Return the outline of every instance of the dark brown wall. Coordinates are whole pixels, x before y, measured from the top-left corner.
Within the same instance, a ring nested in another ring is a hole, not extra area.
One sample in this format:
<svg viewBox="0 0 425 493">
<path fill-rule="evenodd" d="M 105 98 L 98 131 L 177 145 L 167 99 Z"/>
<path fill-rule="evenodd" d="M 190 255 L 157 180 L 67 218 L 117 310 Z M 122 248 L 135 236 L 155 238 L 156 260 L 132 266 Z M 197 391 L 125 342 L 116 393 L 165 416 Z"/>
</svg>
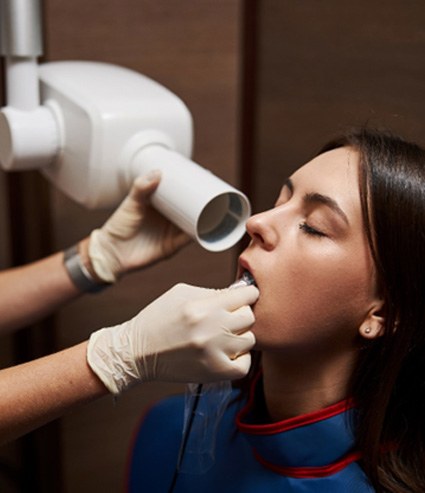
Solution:
<svg viewBox="0 0 425 493">
<path fill-rule="evenodd" d="M 424 96 L 425 72 L 424 54 L 425 50 L 425 3 L 421 1 L 404 2 L 400 0 L 374 1 L 361 0 L 353 2 L 330 0 L 323 2 L 308 0 L 297 2 L 285 0 L 264 0 L 258 3 L 258 80 L 256 132 L 256 163 L 255 186 L 256 208 L 260 210 L 271 205 L 284 178 L 313 155 L 325 140 L 347 126 L 366 123 L 387 127 L 425 145 L 425 100 Z"/>
</svg>

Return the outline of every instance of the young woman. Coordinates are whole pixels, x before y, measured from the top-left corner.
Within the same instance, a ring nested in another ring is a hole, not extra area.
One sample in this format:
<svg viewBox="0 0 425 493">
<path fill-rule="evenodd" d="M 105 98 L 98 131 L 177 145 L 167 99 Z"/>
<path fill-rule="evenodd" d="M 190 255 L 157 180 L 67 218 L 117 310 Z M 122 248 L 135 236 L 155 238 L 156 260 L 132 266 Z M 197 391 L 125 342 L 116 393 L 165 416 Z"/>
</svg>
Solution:
<svg viewBox="0 0 425 493">
<path fill-rule="evenodd" d="M 425 291 L 425 151 L 414 144 L 378 131 L 360 130 L 336 139 L 324 147 L 319 155 L 295 172 L 285 183 L 273 209 L 251 217 L 246 226 L 252 241 L 240 258 L 240 272 L 250 271 L 261 293 L 254 306 L 256 347 L 261 352 L 261 369 L 255 372 L 249 398 L 235 399 L 227 409 L 218 431 L 215 463 L 206 473 L 195 475 L 180 473 L 172 480 L 180 446 L 183 402 L 176 398 L 161 404 L 147 416 L 136 439 L 130 471 L 130 491 L 165 492 L 304 492 L 425 492 L 425 311 L 423 298 Z"/>
</svg>

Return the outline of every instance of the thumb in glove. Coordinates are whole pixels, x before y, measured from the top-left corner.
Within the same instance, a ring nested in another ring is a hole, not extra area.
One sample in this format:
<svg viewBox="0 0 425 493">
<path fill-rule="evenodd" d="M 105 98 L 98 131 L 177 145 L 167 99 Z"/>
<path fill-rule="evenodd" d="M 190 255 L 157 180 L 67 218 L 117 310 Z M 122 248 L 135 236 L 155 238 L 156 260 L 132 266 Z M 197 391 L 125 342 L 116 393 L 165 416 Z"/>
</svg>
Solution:
<svg viewBox="0 0 425 493">
<path fill-rule="evenodd" d="M 104 281 L 110 283 L 114 282 L 123 274 L 129 271 L 146 266 L 172 254 L 189 241 L 189 237 L 149 205 L 149 199 L 159 184 L 161 175 L 159 171 L 154 171 L 146 175 L 139 176 L 134 182 L 130 192 L 118 208 L 100 229 L 96 229 L 91 233 L 88 248 L 88 254 L 93 268 L 98 277 Z"/>
</svg>

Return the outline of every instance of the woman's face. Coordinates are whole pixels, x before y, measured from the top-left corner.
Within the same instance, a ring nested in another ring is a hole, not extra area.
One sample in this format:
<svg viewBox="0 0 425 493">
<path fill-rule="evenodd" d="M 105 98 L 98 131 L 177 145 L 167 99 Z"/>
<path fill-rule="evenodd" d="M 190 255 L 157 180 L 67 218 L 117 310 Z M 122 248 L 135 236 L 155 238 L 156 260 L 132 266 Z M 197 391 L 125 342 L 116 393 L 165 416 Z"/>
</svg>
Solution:
<svg viewBox="0 0 425 493">
<path fill-rule="evenodd" d="M 358 153 L 353 149 L 344 147 L 330 151 L 318 156 L 295 172 L 284 185 L 273 209 L 251 217 L 246 225 L 252 241 L 240 258 L 241 270 L 246 269 L 252 273 L 260 291 L 260 297 L 254 307 L 256 320 L 253 329 L 257 339 L 257 349 L 275 350 L 305 347 L 323 348 L 352 347 L 360 326 L 376 300 L 374 269 L 363 226 L 358 178 Z"/>
</svg>

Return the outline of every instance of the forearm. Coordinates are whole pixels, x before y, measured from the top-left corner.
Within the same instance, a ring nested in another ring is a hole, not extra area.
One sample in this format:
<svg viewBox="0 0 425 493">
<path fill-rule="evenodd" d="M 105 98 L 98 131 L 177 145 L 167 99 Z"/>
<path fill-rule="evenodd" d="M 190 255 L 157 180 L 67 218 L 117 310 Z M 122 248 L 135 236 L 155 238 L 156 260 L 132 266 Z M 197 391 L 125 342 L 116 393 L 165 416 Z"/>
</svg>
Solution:
<svg viewBox="0 0 425 493">
<path fill-rule="evenodd" d="M 81 405 L 109 393 L 87 364 L 86 355 L 87 342 L 40 359 L 21 365 L 6 369 L 0 371 L 0 436 L 0 443 L 12 440 L 63 415 L 67 412 Z"/>
<path fill-rule="evenodd" d="M 30 264 L 0 272 L 0 335 L 8 331 L 23 327 L 34 322 L 51 313 L 65 303 L 77 297 L 80 293 L 71 280 L 63 264 L 63 251 Z"/>
</svg>

